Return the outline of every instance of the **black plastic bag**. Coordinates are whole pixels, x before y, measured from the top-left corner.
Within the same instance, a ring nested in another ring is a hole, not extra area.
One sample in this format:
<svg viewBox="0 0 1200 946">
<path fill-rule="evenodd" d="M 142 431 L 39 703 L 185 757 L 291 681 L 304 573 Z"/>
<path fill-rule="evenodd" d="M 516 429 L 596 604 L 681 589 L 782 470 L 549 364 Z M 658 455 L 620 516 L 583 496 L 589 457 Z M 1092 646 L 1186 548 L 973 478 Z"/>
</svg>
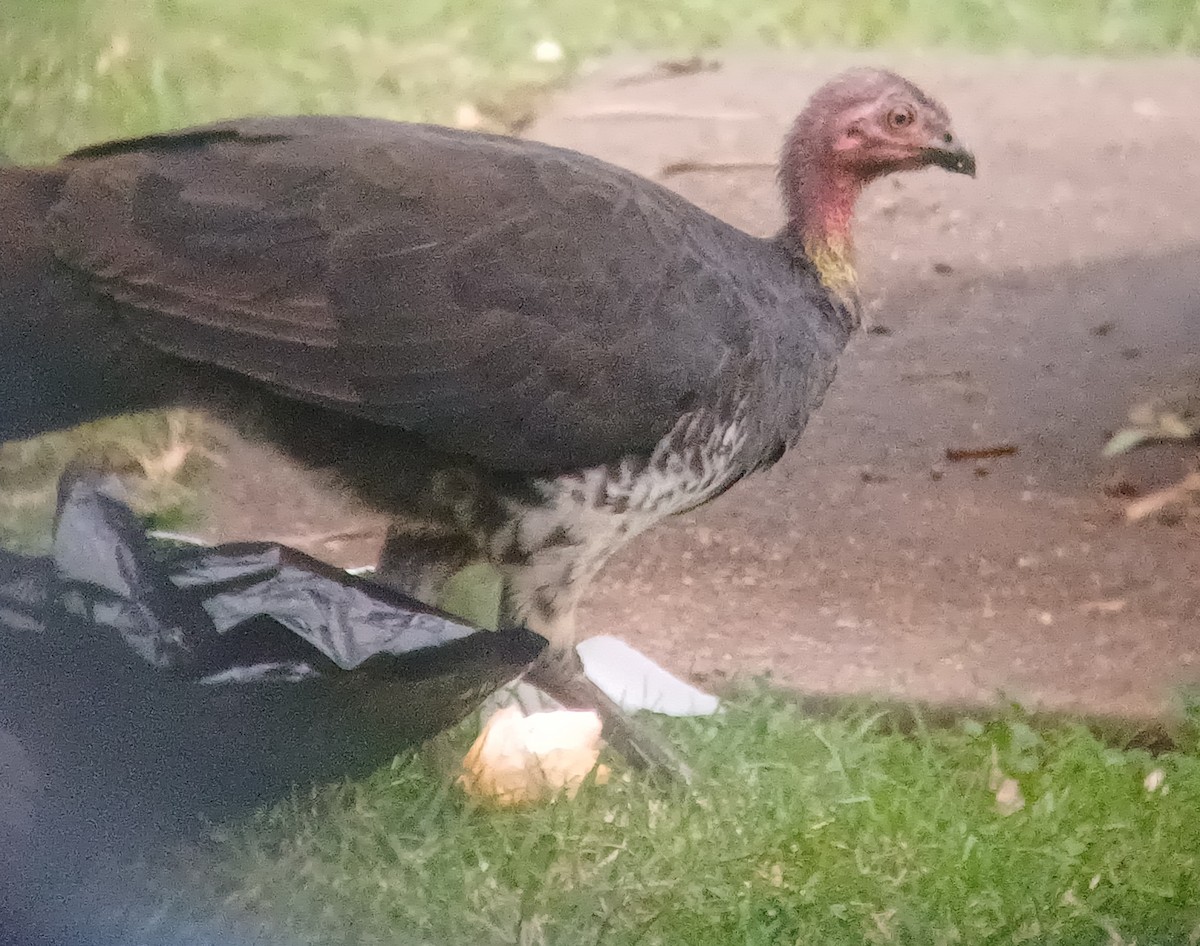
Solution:
<svg viewBox="0 0 1200 946">
<path fill-rule="evenodd" d="M 545 639 L 525 630 L 483 631 L 367 580 L 354 577 L 288 548 L 266 543 L 160 549 L 149 543 L 136 519 L 97 476 L 63 479 L 52 557 L 31 558 L 0 551 L 0 876 L 11 890 L 34 884 L 38 872 L 80 874 L 114 855 L 151 852 L 162 841 L 279 800 L 294 788 L 365 774 L 466 716 L 492 690 L 519 674 L 543 650 Z"/>
</svg>

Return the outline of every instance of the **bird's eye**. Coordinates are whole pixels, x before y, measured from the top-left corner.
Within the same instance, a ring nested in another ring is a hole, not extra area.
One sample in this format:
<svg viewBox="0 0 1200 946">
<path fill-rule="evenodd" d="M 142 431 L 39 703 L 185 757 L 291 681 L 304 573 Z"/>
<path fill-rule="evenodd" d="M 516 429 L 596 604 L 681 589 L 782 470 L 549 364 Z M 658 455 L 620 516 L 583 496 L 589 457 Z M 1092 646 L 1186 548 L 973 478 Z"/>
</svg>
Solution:
<svg viewBox="0 0 1200 946">
<path fill-rule="evenodd" d="M 912 124 L 915 120 L 915 114 L 912 109 L 906 106 L 894 108 L 888 114 L 888 122 L 889 126 L 895 129 L 899 129 L 904 128 Z"/>
</svg>

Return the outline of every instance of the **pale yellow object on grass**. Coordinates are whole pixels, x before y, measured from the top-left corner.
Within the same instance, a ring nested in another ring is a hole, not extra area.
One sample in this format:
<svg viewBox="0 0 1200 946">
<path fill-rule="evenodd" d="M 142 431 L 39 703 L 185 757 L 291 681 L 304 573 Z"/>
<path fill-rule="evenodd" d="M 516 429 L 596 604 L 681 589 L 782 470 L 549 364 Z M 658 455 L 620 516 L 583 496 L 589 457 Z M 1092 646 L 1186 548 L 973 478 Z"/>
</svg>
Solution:
<svg viewBox="0 0 1200 946">
<path fill-rule="evenodd" d="M 469 796 L 503 806 L 527 804 L 551 799 L 563 794 L 570 799 L 596 766 L 601 743 L 601 721 L 595 712 L 562 710 L 523 715 L 518 707 L 506 707 L 490 717 L 465 757 L 459 782 Z M 607 769 L 601 765 L 596 774 L 596 782 L 607 781 Z"/>
</svg>

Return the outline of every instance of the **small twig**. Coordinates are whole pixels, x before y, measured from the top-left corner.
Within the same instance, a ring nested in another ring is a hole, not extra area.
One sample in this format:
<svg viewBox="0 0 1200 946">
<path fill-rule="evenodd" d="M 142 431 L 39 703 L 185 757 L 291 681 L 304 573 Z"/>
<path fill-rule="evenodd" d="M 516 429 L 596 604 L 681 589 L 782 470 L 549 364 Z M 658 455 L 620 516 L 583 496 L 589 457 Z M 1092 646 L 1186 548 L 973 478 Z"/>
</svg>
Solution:
<svg viewBox="0 0 1200 946">
<path fill-rule="evenodd" d="M 613 82 L 616 88 L 691 75 L 703 72 L 717 72 L 721 67 L 720 61 L 713 59 L 705 59 L 699 56 L 695 56 L 685 59 L 660 61 L 648 70 L 623 77 Z"/>
<path fill-rule="evenodd" d="M 756 160 L 741 160 L 714 162 L 691 159 L 686 159 L 664 165 L 659 171 L 659 176 L 665 178 L 682 174 L 702 172 L 709 173 L 722 173 L 753 170 L 775 170 L 776 163 Z"/>
<path fill-rule="evenodd" d="M 1200 493 L 1200 472 L 1193 472 L 1177 484 L 1154 492 L 1127 505 L 1125 512 L 1128 521 L 1137 522 L 1162 511 L 1170 506 L 1184 502 L 1194 493 Z"/>
<path fill-rule="evenodd" d="M 971 383 L 973 379 L 970 370 L 961 370 L 908 372 L 900 374 L 900 380 L 909 383 L 936 382 L 953 382 L 964 385 Z"/>
<path fill-rule="evenodd" d="M 379 532 L 378 528 L 365 527 L 358 529 L 331 531 L 333 532 L 301 534 L 278 537 L 271 540 L 280 545 L 291 546 L 312 546 L 326 544 L 336 541 L 348 541 L 357 539 L 374 538 Z"/>
<path fill-rule="evenodd" d="M 596 108 L 589 111 L 577 113 L 567 116 L 571 120 L 616 119 L 731 121 L 748 121 L 761 119 L 761 114 L 746 112 L 696 112 L 683 110 L 665 109 L 661 107 L 648 106 L 627 105 Z"/>
<path fill-rule="evenodd" d="M 945 453 L 946 461 L 955 462 L 989 459 L 1013 455 L 1019 453 L 1019 447 L 1014 444 L 1001 444 L 977 448 L 946 448 Z"/>
</svg>

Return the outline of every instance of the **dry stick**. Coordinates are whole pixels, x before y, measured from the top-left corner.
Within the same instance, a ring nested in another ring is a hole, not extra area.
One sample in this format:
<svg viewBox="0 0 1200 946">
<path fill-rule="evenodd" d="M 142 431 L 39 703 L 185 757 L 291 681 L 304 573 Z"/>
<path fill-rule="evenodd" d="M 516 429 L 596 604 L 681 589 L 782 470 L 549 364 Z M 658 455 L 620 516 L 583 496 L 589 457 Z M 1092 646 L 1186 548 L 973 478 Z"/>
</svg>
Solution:
<svg viewBox="0 0 1200 946">
<path fill-rule="evenodd" d="M 752 170 L 776 170 L 777 163 L 754 160 L 737 160 L 714 162 L 690 159 L 665 164 L 659 171 L 659 176 L 665 178 L 685 173 L 706 172 L 723 173 Z"/>
<path fill-rule="evenodd" d="M 660 106 L 645 106 L 629 105 L 604 107 L 576 113 L 566 116 L 569 120 L 624 119 L 726 121 L 746 121 L 759 120 L 763 118 L 762 114 L 747 112 L 695 112 L 665 108 Z"/>
<path fill-rule="evenodd" d="M 377 537 L 382 531 L 378 528 L 365 527 L 358 529 L 339 530 L 323 533 L 297 534 L 279 537 L 269 540 L 283 546 L 311 546 L 333 542 Z"/>
<path fill-rule="evenodd" d="M 719 60 L 705 59 L 699 56 L 694 56 L 683 60 L 667 60 L 657 63 L 650 69 L 620 78 L 613 83 L 614 87 L 622 87 L 682 77 L 704 72 L 714 72 L 722 68 Z"/>
<path fill-rule="evenodd" d="M 1192 493 L 1200 493 L 1200 472 L 1193 472 L 1177 484 L 1157 491 L 1128 504 L 1125 511 L 1127 521 L 1136 522 L 1158 513 L 1172 505 L 1186 501 Z"/>
<path fill-rule="evenodd" d="M 946 448 L 945 457 L 949 462 L 989 459 L 1013 455 L 1019 453 L 1019 446 L 1012 444 L 1001 444 L 997 445 L 977 448 Z"/>
</svg>

